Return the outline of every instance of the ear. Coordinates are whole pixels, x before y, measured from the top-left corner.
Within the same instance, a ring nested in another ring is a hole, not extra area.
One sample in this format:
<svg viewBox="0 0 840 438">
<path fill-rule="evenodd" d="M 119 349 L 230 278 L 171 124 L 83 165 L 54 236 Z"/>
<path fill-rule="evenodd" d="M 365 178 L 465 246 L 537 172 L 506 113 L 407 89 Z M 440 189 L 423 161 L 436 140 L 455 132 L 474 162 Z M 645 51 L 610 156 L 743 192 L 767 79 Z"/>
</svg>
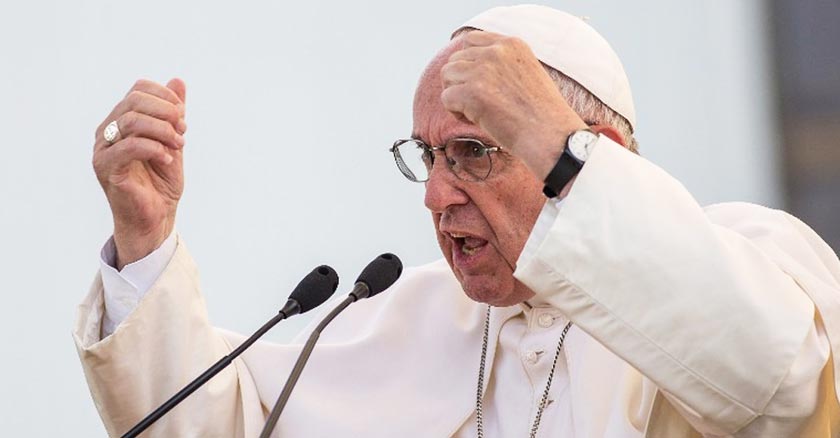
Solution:
<svg viewBox="0 0 840 438">
<path fill-rule="evenodd" d="M 617 130 L 613 127 L 608 125 L 603 125 L 599 124 L 588 127 L 597 134 L 602 134 L 606 136 L 615 142 L 626 148 L 627 146 L 625 141 Z"/>
</svg>

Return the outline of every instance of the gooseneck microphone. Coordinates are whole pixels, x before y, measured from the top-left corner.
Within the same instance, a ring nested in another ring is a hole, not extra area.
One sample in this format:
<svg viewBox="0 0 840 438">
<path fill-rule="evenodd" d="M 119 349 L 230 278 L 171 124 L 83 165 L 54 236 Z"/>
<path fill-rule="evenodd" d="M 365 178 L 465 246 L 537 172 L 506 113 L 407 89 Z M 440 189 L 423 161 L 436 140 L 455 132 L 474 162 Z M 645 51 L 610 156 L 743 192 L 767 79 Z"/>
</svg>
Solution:
<svg viewBox="0 0 840 438">
<path fill-rule="evenodd" d="M 318 306 L 327 300 L 336 290 L 338 283 L 338 276 L 334 269 L 325 265 L 313 269 L 294 289 L 283 308 L 270 320 L 261 327 L 238 347 L 229 354 L 222 358 L 155 410 L 148 415 L 130 430 L 121 437 L 124 438 L 133 438 L 137 436 L 217 374 L 229 365 L 237 357 L 280 321 L 289 317 L 306 312 Z"/>
<path fill-rule="evenodd" d="M 357 279 L 354 287 L 345 300 L 328 314 L 324 318 L 312 332 L 304 346 L 264 426 L 259 438 L 269 438 L 306 364 L 323 329 L 341 312 L 354 302 L 364 298 L 372 297 L 387 289 L 399 278 L 402 272 L 402 263 L 396 255 L 386 253 L 379 256 L 367 265 Z"/>
</svg>

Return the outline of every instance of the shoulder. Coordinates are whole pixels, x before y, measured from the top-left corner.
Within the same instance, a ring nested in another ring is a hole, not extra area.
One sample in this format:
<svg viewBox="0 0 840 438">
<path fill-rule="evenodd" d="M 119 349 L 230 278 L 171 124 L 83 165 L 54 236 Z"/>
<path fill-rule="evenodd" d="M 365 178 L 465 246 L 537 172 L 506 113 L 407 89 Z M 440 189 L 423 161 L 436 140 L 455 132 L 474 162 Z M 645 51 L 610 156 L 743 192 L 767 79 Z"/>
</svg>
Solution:
<svg viewBox="0 0 840 438">
<path fill-rule="evenodd" d="M 738 232 L 748 237 L 758 237 L 771 233 L 776 234 L 781 233 L 794 235 L 799 232 L 794 225 L 793 221 L 800 222 L 795 217 L 784 211 L 746 202 L 729 202 L 714 204 L 704 207 L 704 211 L 711 222 Z"/>
<path fill-rule="evenodd" d="M 705 213 L 712 223 L 735 233 L 745 238 L 780 265 L 805 267 L 814 273 L 820 272 L 823 277 L 832 277 L 840 283 L 840 263 L 834 250 L 813 230 L 806 224 L 794 216 L 784 211 L 744 202 L 732 202 L 711 205 L 704 208 Z"/>
<path fill-rule="evenodd" d="M 703 208 L 710 222 L 736 232 L 752 240 L 772 239 L 778 243 L 791 243 L 798 242 L 812 246 L 820 244 L 825 245 L 821 238 L 809 227 L 796 217 L 784 211 L 746 202 L 729 202 L 710 205 Z"/>
</svg>

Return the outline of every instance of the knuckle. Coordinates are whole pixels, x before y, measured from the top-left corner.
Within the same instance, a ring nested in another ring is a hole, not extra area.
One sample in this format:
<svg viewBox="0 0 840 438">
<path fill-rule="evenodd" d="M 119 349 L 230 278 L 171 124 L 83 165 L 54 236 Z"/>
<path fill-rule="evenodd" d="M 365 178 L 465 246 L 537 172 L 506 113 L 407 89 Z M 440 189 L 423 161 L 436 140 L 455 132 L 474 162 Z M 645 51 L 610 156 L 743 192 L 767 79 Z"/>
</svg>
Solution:
<svg viewBox="0 0 840 438">
<path fill-rule="evenodd" d="M 147 80 L 148 79 L 141 78 L 136 81 L 132 87 L 132 90 L 136 90 L 145 88 L 151 81 Z"/>
<path fill-rule="evenodd" d="M 514 41 L 512 46 L 516 51 L 524 53 L 531 53 L 531 49 L 529 45 L 525 41 L 520 38 L 514 38 L 513 41 Z"/>
<path fill-rule="evenodd" d="M 129 108 L 136 108 L 142 101 L 145 93 L 137 90 L 133 90 L 126 96 L 125 101 Z"/>
<path fill-rule="evenodd" d="M 482 34 L 484 31 L 477 29 L 476 29 L 468 31 L 465 35 L 465 40 L 471 43 L 475 43 L 480 42 L 484 35 Z"/>
<path fill-rule="evenodd" d="M 516 37 L 505 37 L 497 47 L 501 53 L 510 54 L 521 51 L 522 47 L 525 43 L 520 39 Z"/>
<path fill-rule="evenodd" d="M 442 92 L 440 96 L 441 101 L 444 106 L 444 107 L 448 107 L 451 103 L 452 97 L 452 88 L 447 88 L 442 91 Z"/>
<path fill-rule="evenodd" d="M 162 131 L 162 137 L 169 143 L 174 144 L 176 141 L 176 137 L 177 133 L 171 125 L 165 122 L 165 125 L 160 128 Z"/>
<path fill-rule="evenodd" d="M 450 110 L 459 108 L 461 105 L 460 101 L 461 97 L 462 90 L 451 87 L 444 90 L 441 94 L 441 101 L 446 109 Z"/>
<path fill-rule="evenodd" d="M 139 123 L 140 125 L 140 118 L 138 113 L 134 111 L 128 111 L 120 116 L 119 121 L 119 126 L 122 131 L 126 134 L 130 132 L 135 132 L 138 128 Z"/>
<path fill-rule="evenodd" d="M 180 113 L 176 105 L 168 104 L 164 113 L 164 117 L 169 121 L 173 123 L 177 123 L 180 118 Z"/>
<path fill-rule="evenodd" d="M 119 142 L 119 148 L 122 152 L 131 153 L 142 147 L 142 143 L 140 139 L 136 137 L 129 137 L 124 139 Z"/>
<path fill-rule="evenodd" d="M 500 39 L 500 41 L 502 44 L 507 46 L 514 47 L 518 46 L 522 41 L 520 38 L 513 36 L 505 36 Z"/>
<path fill-rule="evenodd" d="M 504 46 L 493 45 L 495 46 L 491 46 L 489 50 L 487 51 L 487 55 L 491 60 L 496 61 L 502 58 L 505 50 Z"/>
</svg>

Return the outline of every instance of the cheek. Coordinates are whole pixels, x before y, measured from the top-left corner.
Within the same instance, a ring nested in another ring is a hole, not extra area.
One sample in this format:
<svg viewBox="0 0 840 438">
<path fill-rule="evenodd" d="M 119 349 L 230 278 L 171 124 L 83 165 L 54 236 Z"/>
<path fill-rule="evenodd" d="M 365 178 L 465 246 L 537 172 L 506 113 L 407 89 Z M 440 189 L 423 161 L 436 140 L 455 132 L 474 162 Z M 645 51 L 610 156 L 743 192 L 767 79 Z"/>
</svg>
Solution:
<svg viewBox="0 0 840 438">
<path fill-rule="evenodd" d="M 514 161 L 506 163 L 497 178 L 489 179 L 483 184 L 461 188 L 470 201 L 450 211 L 462 225 L 470 225 L 477 230 L 486 230 L 491 238 L 490 242 L 507 265 L 512 267 L 521 252 L 545 201 L 542 191 L 543 185 L 522 163 Z M 434 224 L 436 237 L 443 254 L 452 266 L 452 242 L 439 232 L 439 227 L 442 217 L 441 213 L 431 212 Z"/>
<path fill-rule="evenodd" d="M 528 192 L 527 195 L 522 197 L 522 204 L 521 209 L 523 218 L 521 219 L 528 224 L 528 232 L 530 235 L 530 231 L 533 226 L 546 201 L 546 197 L 542 192 L 542 184 L 536 189 L 538 190 Z"/>
<path fill-rule="evenodd" d="M 545 202 L 545 198 L 542 192 L 542 184 L 533 177 L 513 181 L 510 185 L 505 184 L 504 189 L 500 188 L 494 192 L 497 196 L 494 200 L 501 208 L 496 209 L 498 213 L 487 218 L 496 232 L 501 247 L 514 254 L 509 255 L 518 255 L 521 251 Z"/>
</svg>

